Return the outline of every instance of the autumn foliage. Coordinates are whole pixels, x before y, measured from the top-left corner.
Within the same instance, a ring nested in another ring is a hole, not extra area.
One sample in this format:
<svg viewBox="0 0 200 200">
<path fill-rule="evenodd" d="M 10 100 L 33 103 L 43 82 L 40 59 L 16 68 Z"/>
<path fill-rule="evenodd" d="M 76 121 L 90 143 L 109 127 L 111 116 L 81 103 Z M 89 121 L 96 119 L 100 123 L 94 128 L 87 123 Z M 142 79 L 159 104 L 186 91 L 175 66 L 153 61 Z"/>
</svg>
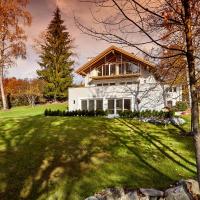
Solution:
<svg viewBox="0 0 200 200">
<path fill-rule="evenodd" d="M 34 79 L 29 80 L 27 79 L 17 79 L 14 77 L 12 78 L 8 78 L 4 79 L 4 83 L 6 96 L 10 95 L 11 100 L 11 104 L 12 106 L 27 105 L 34 105 L 37 103 L 41 103 L 43 100 L 43 94 L 42 96 L 43 91 L 43 87 L 44 85 L 42 80 Z"/>
</svg>

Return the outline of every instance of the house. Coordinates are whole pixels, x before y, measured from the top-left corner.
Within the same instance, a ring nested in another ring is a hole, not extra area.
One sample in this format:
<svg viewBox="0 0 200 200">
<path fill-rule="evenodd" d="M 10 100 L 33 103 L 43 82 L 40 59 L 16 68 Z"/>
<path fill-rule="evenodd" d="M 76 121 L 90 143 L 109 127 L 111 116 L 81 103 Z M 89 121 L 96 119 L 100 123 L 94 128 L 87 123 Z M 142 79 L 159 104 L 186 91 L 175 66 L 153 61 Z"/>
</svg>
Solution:
<svg viewBox="0 0 200 200">
<path fill-rule="evenodd" d="M 109 114 L 116 114 L 120 111 L 132 110 L 137 110 L 139 111 L 148 109 L 155 110 L 160 110 L 167 106 L 174 106 L 176 102 L 182 100 L 182 93 L 181 86 L 171 87 L 164 84 L 158 81 L 155 76 L 155 66 L 149 62 L 135 55 L 115 46 L 111 46 L 79 68 L 79 69 L 75 72 L 84 77 L 85 83 L 84 87 L 78 88 L 69 88 L 69 110 L 107 110 Z"/>
</svg>

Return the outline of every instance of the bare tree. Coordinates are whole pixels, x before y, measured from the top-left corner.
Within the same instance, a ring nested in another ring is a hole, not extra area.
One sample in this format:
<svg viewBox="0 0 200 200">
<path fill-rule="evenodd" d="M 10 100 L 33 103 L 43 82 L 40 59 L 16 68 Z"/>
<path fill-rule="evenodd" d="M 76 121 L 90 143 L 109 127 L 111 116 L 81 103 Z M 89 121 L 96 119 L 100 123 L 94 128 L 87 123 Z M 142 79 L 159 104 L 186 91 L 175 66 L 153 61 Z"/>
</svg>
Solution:
<svg viewBox="0 0 200 200">
<path fill-rule="evenodd" d="M 186 60 L 186 64 L 190 89 L 191 103 L 191 117 L 192 131 L 194 135 L 194 141 L 196 149 L 197 173 L 199 182 L 200 184 L 200 138 L 199 119 L 198 96 L 196 71 L 199 60 L 199 47 L 200 39 L 199 41 L 200 27 L 199 21 L 200 11 L 200 1 L 192 0 L 145 0 L 141 1 L 137 0 L 92 0 L 84 1 L 81 2 L 90 2 L 97 7 L 95 14 L 92 10 L 91 13 L 96 24 L 96 28 L 95 29 L 94 24 L 90 27 L 81 23 L 79 19 L 75 17 L 75 21 L 80 30 L 85 33 L 98 39 L 112 43 L 116 43 L 125 46 L 133 47 L 156 61 L 159 59 L 176 58 L 180 56 Z M 172 52 L 170 55 L 159 55 L 160 49 Z M 145 49 L 146 46 L 154 47 L 157 51 L 150 52 Z M 138 38 L 139 34 L 141 39 L 139 42 Z M 177 40 L 179 45 L 175 46 L 172 44 L 177 44 Z"/>
<path fill-rule="evenodd" d="M 25 59 L 26 51 L 26 47 L 24 42 L 26 39 L 25 31 L 23 30 L 24 26 L 32 24 L 31 23 L 31 15 L 26 9 L 28 2 L 27 0 L 14 0 L 10 1 L 4 0 L 0 0 L 0 84 L 1 96 L 3 104 L 3 108 L 7 110 L 7 105 L 5 93 L 4 89 L 3 80 L 6 68 L 11 66 L 14 64 L 14 60 L 18 57 L 20 56 Z"/>
</svg>

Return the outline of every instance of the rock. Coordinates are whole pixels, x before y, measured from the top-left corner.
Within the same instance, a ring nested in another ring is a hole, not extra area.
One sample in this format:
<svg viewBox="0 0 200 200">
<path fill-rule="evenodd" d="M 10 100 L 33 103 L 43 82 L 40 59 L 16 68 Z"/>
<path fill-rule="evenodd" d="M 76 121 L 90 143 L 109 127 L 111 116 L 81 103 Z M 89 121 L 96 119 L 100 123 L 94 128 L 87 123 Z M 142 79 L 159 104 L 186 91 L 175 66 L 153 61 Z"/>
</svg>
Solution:
<svg viewBox="0 0 200 200">
<path fill-rule="evenodd" d="M 158 197 L 150 197 L 150 200 L 158 200 Z"/>
<path fill-rule="evenodd" d="M 172 117 L 171 120 L 172 123 L 177 125 L 181 125 L 185 124 L 185 120 L 179 117 Z"/>
<path fill-rule="evenodd" d="M 125 199 L 124 199 L 125 193 L 124 195 L 124 190 L 121 188 L 109 188 L 105 190 L 100 193 L 99 192 L 96 196 L 98 200 L 127 200 Z"/>
<path fill-rule="evenodd" d="M 197 181 L 192 179 L 187 179 L 189 180 L 182 180 L 178 182 L 183 185 L 192 196 L 195 197 L 200 196 L 200 191 L 199 186 Z"/>
<path fill-rule="evenodd" d="M 140 189 L 140 192 L 145 195 L 147 196 L 154 197 L 162 197 L 164 194 L 164 192 L 159 190 L 153 189 Z"/>
<path fill-rule="evenodd" d="M 137 191 L 132 191 L 134 192 L 129 192 L 126 194 L 125 195 L 124 200 L 140 200 L 138 196 Z"/>
<path fill-rule="evenodd" d="M 164 195 L 166 200 L 190 200 L 190 198 L 188 194 L 185 190 L 183 185 L 182 185 L 172 188 L 166 190 Z"/>
<path fill-rule="evenodd" d="M 138 198 L 140 199 L 138 200 L 149 200 L 151 199 L 147 196 L 143 196 Z"/>
<path fill-rule="evenodd" d="M 100 200 L 94 196 L 92 196 L 85 199 L 86 200 Z"/>
</svg>

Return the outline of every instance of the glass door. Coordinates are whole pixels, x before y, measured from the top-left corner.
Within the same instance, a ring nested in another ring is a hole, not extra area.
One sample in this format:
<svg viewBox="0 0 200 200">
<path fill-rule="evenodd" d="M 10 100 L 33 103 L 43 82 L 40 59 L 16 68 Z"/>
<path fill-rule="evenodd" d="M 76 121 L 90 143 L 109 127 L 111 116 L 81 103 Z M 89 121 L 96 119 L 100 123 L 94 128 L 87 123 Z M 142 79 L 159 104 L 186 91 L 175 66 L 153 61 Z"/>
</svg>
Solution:
<svg viewBox="0 0 200 200">
<path fill-rule="evenodd" d="M 121 111 L 123 110 L 123 100 L 121 99 L 116 99 L 116 112 L 117 114 Z"/>
</svg>

